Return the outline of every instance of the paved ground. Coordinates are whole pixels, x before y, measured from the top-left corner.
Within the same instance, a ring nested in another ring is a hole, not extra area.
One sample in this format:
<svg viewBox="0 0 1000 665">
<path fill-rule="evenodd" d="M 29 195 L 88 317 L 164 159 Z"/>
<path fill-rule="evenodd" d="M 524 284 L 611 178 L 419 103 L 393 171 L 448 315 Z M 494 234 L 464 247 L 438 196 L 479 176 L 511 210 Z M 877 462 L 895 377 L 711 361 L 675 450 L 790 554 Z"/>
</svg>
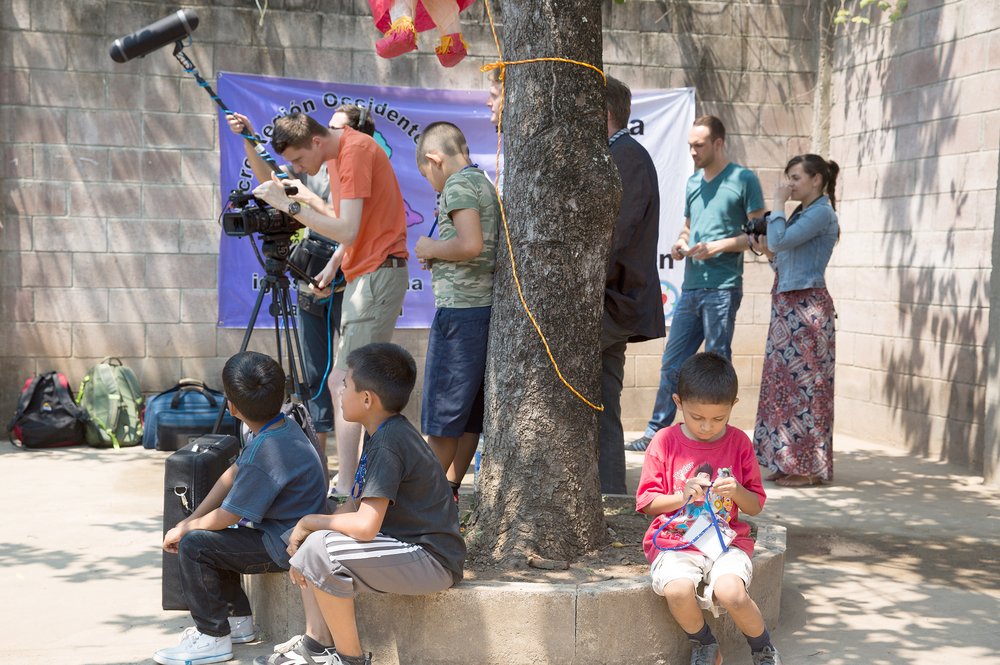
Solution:
<svg viewBox="0 0 1000 665">
<path fill-rule="evenodd" d="M 835 485 L 820 488 L 784 489 L 768 484 L 769 500 L 763 514 L 788 526 L 789 538 L 781 623 L 773 633 L 787 665 L 1000 664 L 1000 493 L 947 464 L 909 458 L 894 450 L 838 436 Z M 108 665 L 149 663 L 156 648 L 172 645 L 189 621 L 185 613 L 160 610 L 160 549 L 163 461 L 167 454 L 137 449 L 116 451 L 81 448 L 25 453 L 0 443 L 0 587 L 4 601 L 0 607 L 0 662 L 13 664 Z M 236 665 L 245 665 L 271 650 L 270 641 L 236 647 Z M 633 485 L 642 454 L 628 453 Z M 744 653 L 727 657 L 727 665 L 748 662 Z"/>
</svg>

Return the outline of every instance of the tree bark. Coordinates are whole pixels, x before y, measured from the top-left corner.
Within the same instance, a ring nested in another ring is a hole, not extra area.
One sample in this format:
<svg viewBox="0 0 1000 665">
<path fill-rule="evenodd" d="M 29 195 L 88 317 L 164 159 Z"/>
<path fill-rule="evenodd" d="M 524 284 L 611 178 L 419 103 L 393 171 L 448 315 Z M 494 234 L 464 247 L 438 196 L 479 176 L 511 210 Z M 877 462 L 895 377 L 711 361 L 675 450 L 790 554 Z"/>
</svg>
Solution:
<svg viewBox="0 0 1000 665">
<path fill-rule="evenodd" d="M 503 115 L 505 167 L 503 197 L 517 271 L 525 297 L 566 380 L 593 404 L 600 404 L 599 339 L 608 250 L 620 199 L 620 179 L 608 150 L 604 81 L 598 72 L 579 65 L 549 61 L 507 66 Z M 562 383 L 518 297 L 503 227 L 499 238 L 486 389 L 486 439 L 481 471 L 479 501 L 469 527 L 469 545 L 474 558 L 496 561 L 532 556 L 568 561 L 608 543 L 600 495 L 597 468 L 598 413 Z M 503 6 L 503 40 L 505 61 L 544 57 L 564 57 L 603 68 L 601 4 L 599 0 L 507 0 Z"/>
</svg>

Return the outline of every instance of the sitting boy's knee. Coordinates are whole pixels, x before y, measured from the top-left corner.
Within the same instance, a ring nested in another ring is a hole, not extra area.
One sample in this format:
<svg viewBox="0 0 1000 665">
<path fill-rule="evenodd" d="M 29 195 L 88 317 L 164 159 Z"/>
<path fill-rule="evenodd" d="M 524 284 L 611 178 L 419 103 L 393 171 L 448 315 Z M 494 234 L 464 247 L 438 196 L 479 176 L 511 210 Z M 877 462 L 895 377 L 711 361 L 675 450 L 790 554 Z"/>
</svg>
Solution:
<svg viewBox="0 0 1000 665">
<path fill-rule="evenodd" d="M 720 604 L 727 608 L 739 607 L 749 602 L 750 600 L 744 581 L 735 575 L 725 575 L 715 582 L 713 589 L 714 595 Z"/>
<path fill-rule="evenodd" d="M 675 579 L 666 583 L 663 589 L 663 596 L 669 601 L 674 601 L 692 598 L 695 596 L 695 585 L 690 579 Z"/>
</svg>

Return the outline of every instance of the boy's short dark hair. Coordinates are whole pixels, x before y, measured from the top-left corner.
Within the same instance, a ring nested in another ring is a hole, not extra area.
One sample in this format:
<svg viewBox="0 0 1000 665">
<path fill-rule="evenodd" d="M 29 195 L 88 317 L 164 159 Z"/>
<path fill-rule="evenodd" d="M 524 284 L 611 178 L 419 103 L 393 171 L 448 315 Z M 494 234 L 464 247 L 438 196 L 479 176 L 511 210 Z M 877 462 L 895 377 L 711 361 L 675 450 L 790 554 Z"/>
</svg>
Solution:
<svg viewBox="0 0 1000 665">
<path fill-rule="evenodd" d="M 360 391 L 365 389 L 378 395 L 384 409 L 392 413 L 399 413 L 406 407 L 416 380 L 416 364 L 411 354 L 398 345 L 390 343 L 371 343 L 352 351 L 347 358 L 347 364 L 352 373 L 352 377 L 355 387 Z"/>
<path fill-rule="evenodd" d="M 329 129 L 305 113 L 295 113 L 282 117 L 275 121 L 271 144 L 274 151 L 281 154 L 290 147 L 299 148 L 307 147 L 313 136 L 324 136 L 329 133 Z"/>
<path fill-rule="evenodd" d="M 734 404 L 738 393 L 738 378 L 732 363 L 719 354 L 711 352 L 701 352 L 687 359 L 681 366 L 677 386 L 677 394 L 681 402 L 692 401 L 707 404 Z"/>
<path fill-rule="evenodd" d="M 626 84 L 610 76 L 606 76 L 606 107 L 611 117 L 612 121 L 619 129 L 627 127 L 631 112 L 631 90 Z"/>
<path fill-rule="evenodd" d="M 223 385 L 225 394 L 244 418 L 254 422 L 265 422 L 277 416 L 285 400 L 285 374 L 280 364 L 268 355 L 251 351 L 246 351 L 232 356 L 225 364 L 222 374 Z"/>
<path fill-rule="evenodd" d="M 423 164 L 426 160 L 425 155 L 430 152 L 438 152 L 450 157 L 462 155 L 469 157 L 469 149 L 465 135 L 459 127 L 449 122 L 440 121 L 429 124 L 420 135 L 416 149 L 417 165 Z"/>
</svg>

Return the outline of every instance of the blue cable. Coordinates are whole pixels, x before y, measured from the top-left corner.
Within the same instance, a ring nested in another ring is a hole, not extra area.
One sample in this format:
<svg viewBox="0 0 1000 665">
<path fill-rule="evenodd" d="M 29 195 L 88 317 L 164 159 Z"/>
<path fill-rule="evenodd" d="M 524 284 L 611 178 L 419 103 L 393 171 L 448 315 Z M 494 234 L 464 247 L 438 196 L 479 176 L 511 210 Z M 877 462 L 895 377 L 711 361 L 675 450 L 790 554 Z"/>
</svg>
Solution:
<svg viewBox="0 0 1000 665">
<path fill-rule="evenodd" d="M 723 552 L 727 552 L 729 548 L 724 541 L 715 513 L 711 506 L 710 496 L 711 492 L 707 490 L 705 499 L 705 503 L 710 514 L 712 523 L 704 528 L 700 533 L 689 541 L 673 547 L 662 547 L 657 544 L 657 539 L 662 531 L 672 523 L 675 519 L 681 515 L 686 507 L 690 504 L 692 497 L 688 497 L 684 504 L 675 512 L 673 516 L 655 531 L 652 540 L 654 547 L 661 551 L 674 551 L 690 547 L 708 531 L 708 529 L 714 527 Z"/>
</svg>

